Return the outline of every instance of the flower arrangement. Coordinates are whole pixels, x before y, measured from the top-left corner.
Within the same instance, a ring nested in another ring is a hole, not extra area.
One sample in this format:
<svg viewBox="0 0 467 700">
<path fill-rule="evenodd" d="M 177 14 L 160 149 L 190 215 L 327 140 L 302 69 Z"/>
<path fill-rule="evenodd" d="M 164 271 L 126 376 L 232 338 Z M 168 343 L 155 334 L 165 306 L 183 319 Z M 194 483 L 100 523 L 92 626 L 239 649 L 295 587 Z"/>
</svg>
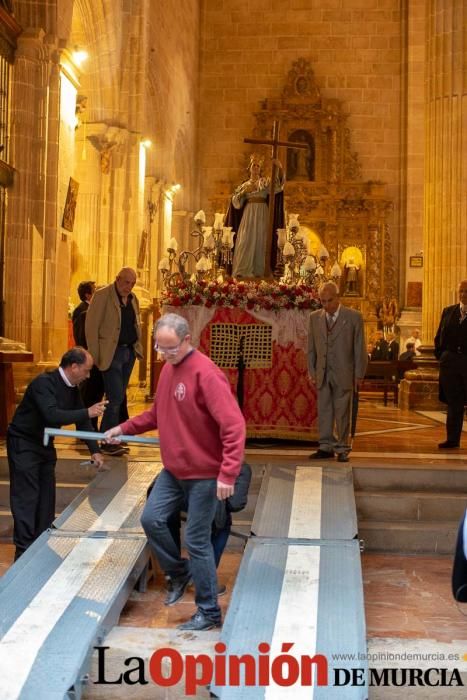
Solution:
<svg viewBox="0 0 467 700">
<path fill-rule="evenodd" d="M 261 309 L 276 311 L 283 309 L 308 309 L 313 310 L 319 307 L 318 295 L 314 287 L 304 284 L 289 284 L 272 281 L 238 281 L 231 279 L 223 281 L 211 281 L 201 280 L 190 282 L 180 282 L 164 290 L 161 301 L 163 305 L 180 306 L 193 305 L 211 307 L 215 306 L 228 307 L 235 307 L 257 311 Z"/>
</svg>

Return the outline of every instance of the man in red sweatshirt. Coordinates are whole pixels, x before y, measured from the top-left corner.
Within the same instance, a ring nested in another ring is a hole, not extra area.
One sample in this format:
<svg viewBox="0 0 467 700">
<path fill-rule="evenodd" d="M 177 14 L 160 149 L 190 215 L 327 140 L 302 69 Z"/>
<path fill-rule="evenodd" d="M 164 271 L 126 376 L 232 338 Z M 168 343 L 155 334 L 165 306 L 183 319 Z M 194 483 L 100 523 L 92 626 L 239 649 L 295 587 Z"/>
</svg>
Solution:
<svg viewBox="0 0 467 700">
<path fill-rule="evenodd" d="M 184 318 L 176 314 L 166 314 L 157 321 L 154 332 L 156 350 L 164 356 L 165 363 L 161 372 L 153 405 L 149 410 L 107 431 L 103 438 L 115 442 L 121 434 L 138 434 L 155 428 L 159 430 L 161 458 L 164 466 L 149 496 L 141 518 L 143 529 L 162 569 L 172 582 L 172 589 L 167 596 L 166 605 L 173 605 L 181 599 L 191 579 L 195 585 L 197 611 L 190 620 L 180 625 L 179 629 L 199 631 L 219 626 L 221 622 L 221 613 L 217 600 L 217 576 L 211 540 L 211 527 L 216 509 L 217 499 L 224 500 L 233 494 L 235 481 L 240 471 L 244 456 L 245 434 L 245 421 L 225 375 L 207 356 L 192 347 L 189 325 Z M 168 526 L 170 517 L 184 509 L 187 504 L 185 543 L 190 559 L 182 558 Z"/>
</svg>

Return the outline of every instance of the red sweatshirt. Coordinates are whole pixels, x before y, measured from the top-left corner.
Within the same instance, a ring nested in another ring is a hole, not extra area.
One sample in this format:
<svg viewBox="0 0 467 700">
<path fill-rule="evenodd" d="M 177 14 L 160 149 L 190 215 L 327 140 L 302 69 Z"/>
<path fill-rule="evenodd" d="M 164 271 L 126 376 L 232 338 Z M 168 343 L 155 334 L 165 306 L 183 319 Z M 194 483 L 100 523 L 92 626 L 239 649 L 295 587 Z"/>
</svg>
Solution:
<svg viewBox="0 0 467 700">
<path fill-rule="evenodd" d="M 179 479 L 191 479 L 216 478 L 229 485 L 233 485 L 243 462 L 245 439 L 245 421 L 225 375 L 206 355 L 194 349 L 177 365 L 166 363 L 162 369 L 153 405 L 150 409 L 120 425 L 123 434 L 138 434 L 155 428 L 159 428 L 161 457 L 165 468 Z"/>
</svg>

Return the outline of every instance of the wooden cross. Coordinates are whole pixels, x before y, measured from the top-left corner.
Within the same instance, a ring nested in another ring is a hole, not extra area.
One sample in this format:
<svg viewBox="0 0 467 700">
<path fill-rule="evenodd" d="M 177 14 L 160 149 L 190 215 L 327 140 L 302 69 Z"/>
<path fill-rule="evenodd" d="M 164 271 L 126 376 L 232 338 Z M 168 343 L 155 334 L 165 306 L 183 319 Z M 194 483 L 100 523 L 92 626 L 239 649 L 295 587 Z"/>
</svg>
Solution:
<svg viewBox="0 0 467 700">
<path fill-rule="evenodd" d="M 287 148 L 302 149 L 309 149 L 309 145 L 298 142 L 279 141 L 280 127 L 280 122 L 274 119 L 273 126 L 273 132 L 272 139 L 258 139 L 244 138 L 245 143 L 268 145 L 272 145 L 271 159 L 272 157 L 272 167 L 269 198 L 269 221 L 265 257 L 265 277 L 270 276 L 272 271 L 270 266 L 271 250 L 274 231 L 275 199 L 275 186 L 277 167 L 274 161 L 277 157 L 278 147 L 283 146 Z"/>
</svg>

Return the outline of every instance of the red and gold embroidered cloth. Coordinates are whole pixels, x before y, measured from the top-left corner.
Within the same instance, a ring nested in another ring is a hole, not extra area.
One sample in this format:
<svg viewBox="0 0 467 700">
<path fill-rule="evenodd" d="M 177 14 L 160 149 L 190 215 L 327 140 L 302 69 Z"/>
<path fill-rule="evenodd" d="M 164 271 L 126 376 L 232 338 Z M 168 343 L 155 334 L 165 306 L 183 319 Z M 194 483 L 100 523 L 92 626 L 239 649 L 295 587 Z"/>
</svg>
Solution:
<svg viewBox="0 0 467 700">
<path fill-rule="evenodd" d="M 234 308 L 217 308 L 212 310 L 209 320 L 204 316 L 200 327 L 196 315 L 205 313 L 204 307 L 189 307 L 175 308 L 165 306 L 164 312 L 173 311 L 186 317 L 192 327 L 198 327 L 199 339 L 195 337 L 195 346 L 210 356 L 211 342 L 211 331 L 213 324 L 244 324 L 271 323 L 276 330 L 273 334 L 271 367 L 264 369 L 244 369 L 244 394 L 243 410 L 247 424 L 248 437 L 273 437 L 307 439 L 317 439 L 316 419 L 317 415 L 316 391 L 308 376 L 304 337 L 304 330 L 307 326 L 309 311 L 293 310 L 281 312 L 281 318 L 274 312 L 261 311 L 261 318 L 242 309 Z M 223 369 L 230 382 L 234 394 L 237 390 L 238 369 Z M 283 314 L 288 316 L 288 327 L 286 335 L 280 331 L 285 326 Z M 297 328 L 295 339 L 293 336 L 294 324 Z"/>
</svg>

